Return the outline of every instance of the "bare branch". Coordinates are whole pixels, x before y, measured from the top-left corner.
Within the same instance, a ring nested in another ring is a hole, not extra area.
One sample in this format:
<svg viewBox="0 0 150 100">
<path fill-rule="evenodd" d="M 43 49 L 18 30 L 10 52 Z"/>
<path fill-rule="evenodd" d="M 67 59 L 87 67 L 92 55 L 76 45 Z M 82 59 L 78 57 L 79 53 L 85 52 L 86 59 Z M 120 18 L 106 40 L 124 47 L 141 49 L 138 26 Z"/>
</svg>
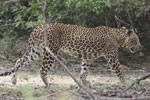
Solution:
<svg viewBox="0 0 150 100">
<path fill-rule="evenodd" d="M 24 3 L 34 1 L 32 0 L 7 0 L 9 1 L 4 1 L 3 4 L 3 6 L 9 6 L 16 3 L 20 3 L 23 2 Z"/>
<path fill-rule="evenodd" d="M 134 29 L 134 27 L 132 19 L 130 15 L 129 8 L 128 6 L 127 8 L 127 13 L 131 26 L 132 29 Z"/>
<path fill-rule="evenodd" d="M 117 21 L 129 26 L 130 24 L 127 23 L 122 20 L 120 20 L 115 14 L 115 17 L 116 21 Z"/>
<path fill-rule="evenodd" d="M 43 23 L 46 23 L 46 12 L 47 0 L 45 0 L 43 10 Z"/>
<path fill-rule="evenodd" d="M 0 25 L 0 27 L 5 27 L 17 24 L 18 23 L 12 23 L 8 24 Z"/>
<path fill-rule="evenodd" d="M 43 10 L 43 18 L 42 22 L 43 24 L 44 34 L 45 46 L 47 46 L 47 35 L 45 27 L 46 27 L 45 24 L 46 26 L 45 22 L 46 24 L 46 12 L 47 0 L 45 0 Z"/>
</svg>

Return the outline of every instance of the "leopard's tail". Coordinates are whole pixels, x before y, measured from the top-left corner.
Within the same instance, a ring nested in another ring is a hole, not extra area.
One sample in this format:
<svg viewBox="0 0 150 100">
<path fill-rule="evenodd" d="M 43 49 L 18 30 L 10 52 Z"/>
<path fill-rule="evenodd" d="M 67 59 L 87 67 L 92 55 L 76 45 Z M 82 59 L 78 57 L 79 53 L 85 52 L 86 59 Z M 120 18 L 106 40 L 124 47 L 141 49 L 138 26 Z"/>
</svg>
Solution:
<svg viewBox="0 0 150 100">
<path fill-rule="evenodd" d="M 21 68 L 29 64 L 34 61 L 39 59 L 40 53 L 35 50 L 34 48 L 30 48 L 30 49 L 26 51 L 22 58 L 21 58 L 17 60 L 14 68 L 1 72 L 0 71 L 0 76 L 4 76 L 11 75 L 11 74 L 16 72 Z"/>
</svg>

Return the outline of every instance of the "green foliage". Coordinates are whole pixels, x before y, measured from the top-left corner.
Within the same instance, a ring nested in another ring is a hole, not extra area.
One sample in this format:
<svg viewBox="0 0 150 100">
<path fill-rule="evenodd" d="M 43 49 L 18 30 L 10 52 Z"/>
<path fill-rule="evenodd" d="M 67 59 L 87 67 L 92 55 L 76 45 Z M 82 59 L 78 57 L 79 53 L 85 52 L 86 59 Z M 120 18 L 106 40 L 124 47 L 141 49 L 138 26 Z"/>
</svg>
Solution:
<svg viewBox="0 0 150 100">
<path fill-rule="evenodd" d="M 146 52 L 150 51 L 150 43 L 149 30 L 150 28 L 149 23 L 150 21 L 148 16 L 150 15 L 148 12 L 149 11 L 148 6 L 150 2 L 150 1 L 146 0 L 138 0 L 140 1 L 134 0 L 47 0 L 46 19 L 47 22 L 60 22 L 70 24 L 74 24 L 91 27 L 95 27 L 100 25 L 104 25 L 112 27 L 117 27 L 116 21 L 114 15 L 118 16 L 120 19 L 129 24 L 134 26 L 138 31 L 138 36 L 139 34 L 141 40 L 144 45 L 144 52 Z M 37 0 L 32 2 L 24 3 L 17 3 L 9 6 L 0 6 L 0 38 L 3 38 L 3 42 L 9 42 L 13 41 L 17 36 L 17 39 L 21 38 L 24 36 L 28 36 L 32 29 L 38 25 L 41 24 L 43 16 L 42 15 L 42 11 L 44 4 L 44 0 Z M 120 26 L 124 26 L 131 27 L 122 23 L 120 23 Z"/>
<path fill-rule="evenodd" d="M 143 56 L 145 55 L 141 52 L 139 52 L 139 56 Z"/>
</svg>

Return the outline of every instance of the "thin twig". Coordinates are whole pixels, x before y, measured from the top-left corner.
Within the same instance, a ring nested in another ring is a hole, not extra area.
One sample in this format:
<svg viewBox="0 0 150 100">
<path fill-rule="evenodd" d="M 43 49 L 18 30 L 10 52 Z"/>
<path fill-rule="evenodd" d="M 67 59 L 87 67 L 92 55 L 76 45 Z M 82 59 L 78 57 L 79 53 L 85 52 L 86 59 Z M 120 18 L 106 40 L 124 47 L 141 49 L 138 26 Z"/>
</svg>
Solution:
<svg viewBox="0 0 150 100">
<path fill-rule="evenodd" d="M 47 0 L 45 0 L 43 10 L 43 23 L 46 23 L 46 12 Z"/>
<path fill-rule="evenodd" d="M 134 27 L 132 19 L 130 15 L 129 9 L 129 5 L 127 8 L 127 15 L 128 15 L 131 26 L 132 29 L 134 29 Z"/>
<path fill-rule="evenodd" d="M 0 27 L 5 27 L 10 26 L 18 23 L 9 23 L 11 24 L 0 25 Z"/>
<path fill-rule="evenodd" d="M 115 19 L 120 22 L 129 26 L 130 25 L 122 20 L 120 20 L 115 14 Z"/>
<path fill-rule="evenodd" d="M 47 46 L 47 35 L 45 27 L 46 29 L 46 12 L 47 0 L 45 0 L 44 4 L 43 13 L 43 19 L 42 23 L 43 23 L 44 34 L 45 46 Z"/>
<path fill-rule="evenodd" d="M 10 6 L 16 3 L 24 3 L 34 1 L 36 0 L 8 0 L 3 2 L 2 1 L 3 6 Z"/>
</svg>

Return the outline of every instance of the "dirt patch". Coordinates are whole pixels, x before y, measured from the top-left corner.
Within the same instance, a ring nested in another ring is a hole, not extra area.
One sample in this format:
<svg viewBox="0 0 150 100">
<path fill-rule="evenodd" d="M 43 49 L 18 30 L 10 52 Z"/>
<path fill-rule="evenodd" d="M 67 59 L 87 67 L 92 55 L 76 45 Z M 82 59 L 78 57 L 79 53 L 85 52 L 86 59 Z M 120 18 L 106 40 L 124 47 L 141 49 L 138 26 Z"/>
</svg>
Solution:
<svg viewBox="0 0 150 100">
<path fill-rule="evenodd" d="M 141 85 L 131 88 L 130 90 L 125 93 L 123 93 L 123 89 L 124 91 L 126 87 L 125 86 L 115 85 L 107 85 L 107 86 L 104 84 L 95 84 L 91 89 L 90 87 L 90 91 L 92 91 L 97 98 L 98 96 L 98 100 L 150 100 L 150 84 L 144 83 L 144 84 L 142 83 Z M 69 100 L 95 100 L 92 98 L 84 91 L 76 89 L 72 89 L 71 87 L 66 89 L 63 88 L 62 90 L 62 88 L 56 91 L 50 91 L 46 93 L 42 93 L 38 96 L 39 98 L 38 100 Z"/>
<path fill-rule="evenodd" d="M 29 75 L 25 74 L 23 75 L 19 75 L 17 80 L 17 84 L 16 85 L 12 85 L 11 80 L 11 76 L 0 77 L 0 86 L 14 88 L 18 87 L 22 85 L 40 86 L 44 86 L 44 84 L 41 79 L 40 75 Z M 111 77 L 100 75 L 102 76 L 98 75 L 93 75 L 95 76 L 90 75 L 86 78 L 92 83 L 90 84 L 102 84 L 110 82 L 108 83 L 113 84 L 117 84 L 119 81 L 117 77 Z M 51 83 L 57 84 L 65 86 L 73 85 L 77 85 L 76 84 L 71 77 L 67 76 L 53 75 L 49 75 L 48 78 L 49 79 Z M 78 76 L 77 78 L 79 79 Z"/>
<path fill-rule="evenodd" d="M 150 100 L 150 84 L 148 83 L 143 83 L 139 85 L 132 88 L 126 92 L 122 92 L 124 91 L 126 87 L 124 86 L 116 85 L 112 85 L 106 86 L 104 89 L 103 85 L 97 85 L 93 86 L 93 92 L 95 95 L 96 96 L 100 99 L 97 100 Z M 86 100 L 93 100 L 93 98 L 89 97 L 88 94 L 87 94 L 84 92 L 79 92 L 75 94 L 77 95 L 81 98 L 84 98 Z"/>
<path fill-rule="evenodd" d="M 123 97 L 124 99 L 125 100 L 130 100 L 132 97 L 132 100 L 150 100 L 150 79 L 148 79 L 145 81 L 141 82 L 141 84 L 136 86 L 135 86 L 125 93 L 121 94 L 120 93 L 130 86 L 131 82 L 131 80 L 128 80 L 129 83 L 124 84 L 124 85 L 119 83 L 118 77 L 111 75 L 89 75 L 87 79 L 91 82 L 92 86 L 90 89 L 96 96 L 100 98 L 99 100 L 121 100 Z M 61 87 L 54 87 L 58 90 L 51 90 L 51 88 L 43 92 L 43 91 L 40 92 L 36 94 L 36 100 L 94 100 L 94 99 L 90 97 L 87 93 L 83 91 L 79 91 L 76 84 L 71 78 L 70 76 L 60 75 L 49 75 L 48 78 L 54 84 L 56 84 L 60 86 Z M 3 87 L 11 88 L 15 88 L 15 89 L 21 86 L 30 86 L 34 87 L 32 88 L 33 90 L 37 89 L 35 87 L 43 87 L 44 85 L 40 77 L 40 75 L 19 74 L 18 74 L 18 81 L 16 85 L 12 85 L 11 82 L 11 76 L 1 77 L 0 78 L 0 87 L 5 88 Z M 18 100 L 21 98 L 18 94 L 14 94 L 0 90 L 0 100 Z M 135 77 L 129 77 L 133 80 L 135 80 Z M 145 98 L 143 99 L 135 99 L 137 98 Z M 75 77 L 78 79 L 79 79 L 79 77 Z M 19 99 L 15 99 L 18 98 L 20 98 Z M 116 99 L 117 98 L 118 98 L 120 99 Z M 30 99 L 33 100 L 35 99 Z"/>
</svg>

